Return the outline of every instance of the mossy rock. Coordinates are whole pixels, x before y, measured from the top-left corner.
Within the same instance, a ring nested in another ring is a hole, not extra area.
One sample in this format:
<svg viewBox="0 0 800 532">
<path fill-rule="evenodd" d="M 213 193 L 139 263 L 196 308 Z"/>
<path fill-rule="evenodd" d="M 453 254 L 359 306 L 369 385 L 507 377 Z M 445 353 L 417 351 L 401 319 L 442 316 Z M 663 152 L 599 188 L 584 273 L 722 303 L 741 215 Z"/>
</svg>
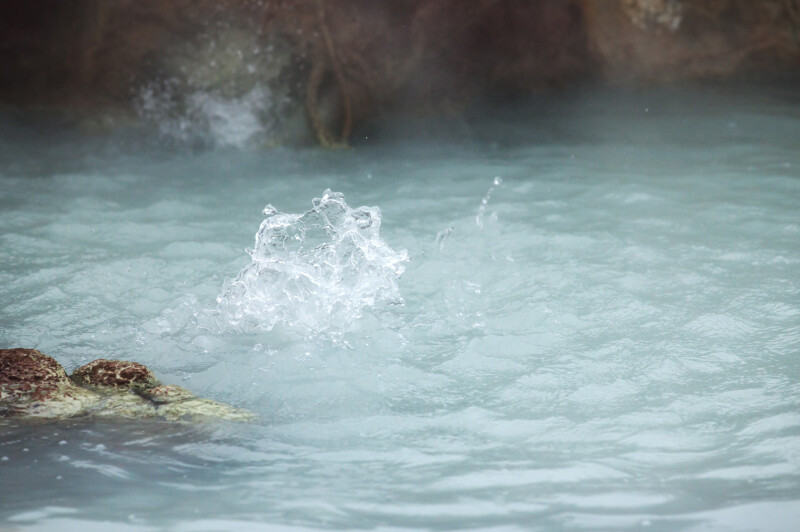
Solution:
<svg viewBox="0 0 800 532">
<path fill-rule="evenodd" d="M 72 373 L 71 378 L 78 385 L 99 391 L 109 393 L 126 390 L 150 388 L 161 384 L 146 366 L 135 362 L 98 359 L 87 364 L 77 369 Z"/>
<path fill-rule="evenodd" d="M 253 413 L 207 399 L 197 397 L 190 391 L 179 386 L 162 384 L 146 366 L 135 362 L 100 359 L 80 367 L 69 377 L 58 362 L 37 350 L 17 348 L 0 350 L 0 418 L 9 417 L 24 419 L 61 419 L 79 416 L 94 416 L 104 418 L 142 419 L 159 418 L 171 421 L 196 422 L 211 420 L 254 421 L 258 418 Z"/>
<path fill-rule="evenodd" d="M 57 418 L 74 417 L 98 405 L 101 399 L 98 395 L 76 385 L 70 380 L 61 365 L 52 358 L 34 349 L 17 348 L 13 349 L 0 350 L 0 417 Z"/>
</svg>

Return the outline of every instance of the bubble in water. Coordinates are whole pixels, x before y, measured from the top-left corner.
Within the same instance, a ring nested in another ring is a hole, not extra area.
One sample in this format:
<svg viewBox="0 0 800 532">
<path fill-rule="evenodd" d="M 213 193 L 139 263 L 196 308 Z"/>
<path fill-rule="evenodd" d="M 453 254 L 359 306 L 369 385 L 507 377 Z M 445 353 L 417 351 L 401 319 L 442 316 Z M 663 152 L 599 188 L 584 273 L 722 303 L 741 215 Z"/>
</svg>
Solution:
<svg viewBox="0 0 800 532">
<path fill-rule="evenodd" d="M 254 248 L 248 251 L 253 261 L 234 278 L 227 281 L 217 302 L 228 325 L 238 330 L 270 330 L 278 323 L 306 332 L 338 331 L 347 330 L 359 316 L 363 308 L 373 306 L 377 301 L 402 302 L 397 282 L 409 257 L 404 249 L 396 253 L 380 236 L 381 213 L 379 207 L 361 207 L 353 209 L 346 204 L 343 194 L 326 190 L 321 197 L 313 200 L 313 208 L 302 214 L 282 214 L 269 204 L 263 211 L 266 216 L 256 235 Z"/>
</svg>

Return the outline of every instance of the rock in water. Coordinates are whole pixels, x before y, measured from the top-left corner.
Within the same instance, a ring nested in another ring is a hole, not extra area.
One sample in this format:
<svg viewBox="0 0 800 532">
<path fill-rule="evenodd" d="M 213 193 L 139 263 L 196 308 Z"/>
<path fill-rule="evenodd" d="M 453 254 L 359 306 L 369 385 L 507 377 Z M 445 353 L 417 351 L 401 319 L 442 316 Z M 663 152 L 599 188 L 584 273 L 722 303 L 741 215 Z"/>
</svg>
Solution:
<svg viewBox="0 0 800 532">
<path fill-rule="evenodd" d="M 151 371 L 143 365 L 135 362 L 98 359 L 75 370 L 71 376 L 72 380 L 79 385 L 105 392 L 149 388 L 160 384 Z"/>
<path fill-rule="evenodd" d="M 234 408 L 228 405 L 195 396 L 192 392 L 180 386 L 174 385 L 160 385 L 140 392 L 141 396 L 147 399 L 153 404 L 157 405 L 157 415 L 172 421 L 184 420 L 197 421 L 207 418 L 218 418 L 237 421 L 251 421 L 255 418 L 251 412 Z"/>
<path fill-rule="evenodd" d="M 66 418 L 81 414 L 100 403 L 100 396 L 76 385 L 68 378 L 63 368 L 52 358 L 34 349 L 17 348 L 0 350 L 0 417 L 57 418 Z"/>
<path fill-rule="evenodd" d="M 235 421 L 253 421 L 258 418 L 250 412 L 196 396 L 190 391 L 179 386 L 161 384 L 146 366 L 134 362 L 99 359 L 79 368 L 69 377 L 56 360 L 36 350 L 18 348 L 0 350 L 0 417 L 14 417 L 24 419 L 63 419 L 78 416 L 90 416 L 144 419 L 149 418 L 160 418 L 172 421 L 200 422 L 205 420 L 220 419 Z"/>
</svg>

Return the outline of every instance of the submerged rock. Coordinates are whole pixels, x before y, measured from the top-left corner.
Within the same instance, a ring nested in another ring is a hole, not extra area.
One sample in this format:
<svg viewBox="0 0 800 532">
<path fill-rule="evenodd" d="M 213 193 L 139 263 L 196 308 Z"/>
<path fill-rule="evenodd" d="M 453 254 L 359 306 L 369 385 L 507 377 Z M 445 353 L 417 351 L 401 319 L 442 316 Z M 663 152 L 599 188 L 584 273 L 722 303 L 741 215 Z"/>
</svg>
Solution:
<svg viewBox="0 0 800 532">
<path fill-rule="evenodd" d="M 168 404 L 196 398 L 192 392 L 178 385 L 165 385 L 161 384 L 152 388 L 147 389 L 140 392 L 142 396 L 157 404 Z"/>
<path fill-rule="evenodd" d="M 94 410 L 93 414 L 98 417 L 111 418 L 147 419 L 152 418 L 161 417 L 157 411 L 156 405 L 131 392 L 126 392 L 122 393 L 113 393 L 104 397 L 102 408 Z"/>
<path fill-rule="evenodd" d="M 0 350 L 0 418 L 7 417 L 38 419 L 61 419 L 79 416 L 89 416 L 143 419 L 150 418 L 195 422 L 214 419 L 238 421 L 253 421 L 257 417 L 250 412 L 210 400 L 197 397 L 190 391 L 179 386 L 161 384 L 146 366 L 133 362 L 98 359 L 74 371 L 70 378 L 58 362 L 37 350 L 17 348 Z"/>
<path fill-rule="evenodd" d="M 176 385 L 161 385 L 139 393 L 152 404 L 156 405 L 158 415 L 172 421 L 182 420 L 199 421 L 205 418 L 217 418 L 240 421 L 248 421 L 253 419 L 252 413 L 210 400 L 197 397 L 191 391 Z"/>
</svg>

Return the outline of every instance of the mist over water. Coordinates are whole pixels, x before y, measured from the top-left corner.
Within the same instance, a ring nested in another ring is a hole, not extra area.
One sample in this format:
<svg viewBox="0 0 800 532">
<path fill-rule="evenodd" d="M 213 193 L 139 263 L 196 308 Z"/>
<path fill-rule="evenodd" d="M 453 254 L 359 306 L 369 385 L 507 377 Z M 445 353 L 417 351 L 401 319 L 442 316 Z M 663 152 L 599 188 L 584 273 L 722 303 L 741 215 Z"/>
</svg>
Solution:
<svg viewBox="0 0 800 532">
<path fill-rule="evenodd" d="M 259 413 L 261 424 L 178 427 L 159 423 L 98 424 L 85 419 L 34 427 L 5 423 L 0 428 L 0 521 L 24 531 L 99 526 L 122 530 L 312 529 L 661 530 L 791 530 L 800 517 L 800 172 L 800 114 L 796 95 L 777 85 L 760 91 L 707 89 L 578 94 L 542 99 L 514 109 L 495 108 L 448 127 L 428 125 L 409 140 L 407 125 L 392 121 L 364 134 L 351 152 L 216 149 L 195 154 L 120 148 L 114 141 L 59 140 L 44 146 L 15 129 L 6 130 L 0 185 L 0 345 L 32 347 L 54 356 L 70 370 L 97 357 L 132 359 L 149 365 L 161 379 Z"/>
</svg>

